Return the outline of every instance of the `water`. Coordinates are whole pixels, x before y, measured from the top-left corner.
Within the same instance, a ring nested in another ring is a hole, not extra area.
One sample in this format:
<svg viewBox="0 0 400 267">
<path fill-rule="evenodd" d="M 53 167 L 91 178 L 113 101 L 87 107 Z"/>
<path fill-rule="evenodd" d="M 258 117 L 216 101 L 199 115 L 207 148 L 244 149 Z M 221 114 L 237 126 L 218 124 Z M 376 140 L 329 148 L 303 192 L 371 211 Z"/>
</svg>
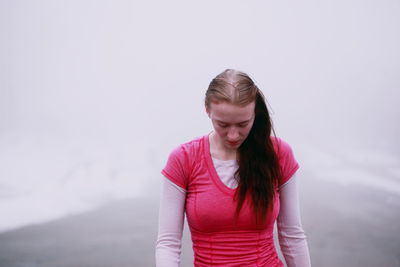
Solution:
<svg viewBox="0 0 400 267">
<path fill-rule="evenodd" d="M 369 149 L 359 150 L 347 150 L 339 146 L 336 149 L 332 149 L 309 146 L 300 146 L 298 153 L 306 173 L 312 174 L 313 178 L 323 181 L 324 180 L 346 186 L 366 186 L 373 189 L 386 192 L 393 194 L 400 195 L 400 158 L 398 154 L 387 151 Z"/>
<path fill-rule="evenodd" d="M 126 151 L 117 147 L 111 148 L 105 144 L 90 140 L 62 140 L 49 136 L 43 140 L 27 135 L 19 138 L 14 138 L 8 142 L 3 139 L 1 143 L 0 161 L 2 162 L 0 170 L 0 214 L 3 214 L 0 224 L 0 231 L 8 230 L 33 223 L 39 223 L 82 212 L 95 208 L 109 200 L 137 197 L 143 194 L 143 187 L 148 177 L 152 175 L 152 170 L 145 166 L 146 162 L 139 158 L 141 148 L 129 151 L 131 145 L 125 144 Z"/>
</svg>

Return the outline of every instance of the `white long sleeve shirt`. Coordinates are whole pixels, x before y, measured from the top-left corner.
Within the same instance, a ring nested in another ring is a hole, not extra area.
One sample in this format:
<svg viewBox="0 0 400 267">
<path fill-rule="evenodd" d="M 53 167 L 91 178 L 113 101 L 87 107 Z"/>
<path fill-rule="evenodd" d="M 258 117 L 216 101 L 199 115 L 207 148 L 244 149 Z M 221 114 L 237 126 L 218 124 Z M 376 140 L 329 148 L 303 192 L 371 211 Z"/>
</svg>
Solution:
<svg viewBox="0 0 400 267">
<path fill-rule="evenodd" d="M 181 243 L 184 221 L 186 190 L 176 185 L 168 179 L 164 177 L 160 203 L 158 238 L 156 244 L 156 267 L 180 267 Z M 307 267 L 311 266 L 307 242 L 301 223 L 296 180 L 296 173 L 286 183 L 280 186 L 280 211 L 277 219 L 278 235 L 280 247 L 288 267 Z M 228 187 L 233 188 L 237 187 L 237 182 L 233 177 L 238 166 L 235 160 L 220 160 L 213 158 L 214 165 L 219 177 Z"/>
</svg>

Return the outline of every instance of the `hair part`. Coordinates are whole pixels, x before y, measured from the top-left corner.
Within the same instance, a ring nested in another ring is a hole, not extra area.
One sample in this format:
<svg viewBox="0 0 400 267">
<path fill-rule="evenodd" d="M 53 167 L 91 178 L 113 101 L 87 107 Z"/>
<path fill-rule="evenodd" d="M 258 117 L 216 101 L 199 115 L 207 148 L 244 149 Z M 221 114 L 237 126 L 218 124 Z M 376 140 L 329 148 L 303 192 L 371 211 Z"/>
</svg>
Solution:
<svg viewBox="0 0 400 267">
<path fill-rule="evenodd" d="M 226 102 L 240 106 L 244 106 L 254 101 L 256 97 L 256 94 L 259 90 L 251 78 L 246 74 L 242 72 L 235 70 L 231 69 L 227 69 L 215 77 L 210 83 L 207 92 L 206 90 L 205 104 L 208 108 L 211 102 Z"/>
</svg>

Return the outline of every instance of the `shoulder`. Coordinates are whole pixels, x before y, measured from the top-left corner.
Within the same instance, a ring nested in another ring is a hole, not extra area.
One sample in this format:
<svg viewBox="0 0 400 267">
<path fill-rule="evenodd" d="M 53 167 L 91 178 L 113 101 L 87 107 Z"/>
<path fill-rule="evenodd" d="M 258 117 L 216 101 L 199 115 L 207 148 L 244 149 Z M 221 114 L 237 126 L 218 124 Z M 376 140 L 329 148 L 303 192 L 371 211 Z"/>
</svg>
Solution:
<svg viewBox="0 0 400 267">
<path fill-rule="evenodd" d="M 189 178 L 193 168 L 194 164 L 198 160 L 201 155 L 201 150 L 203 146 L 204 137 L 200 137 L 192 140 L 179 145 L 173 149 L 170 153 L 166 164 L 162 172 L 166 177 L 179 186 L 186 189 L 188 184 Z"/>
<path fill-rule="evenodd" d="M 299 165 L 296 159 L 295 158 L 293 151 L 291 147 L 287 142 L 280 138 L 271 136 L 271 140 L 273 144 L 278 159 L 282 174 L 282 178 L 281 183 L 282 184 L 289 180 L 299 167 Z"/>
<path fill-rule="evenodd" d="M 176 147 L 171 151 L 171 155 L 173 155 L 179 157 L 192 158 L 198 156 L 198 152 L 203 148 L 204 136 L 200 136 L 202 137 L 197 137 L 194 139 L 181 144 Z"/>
<path fill-rule="evenodd" d="M 280 137 L 270 136 L 272 137 L 270 137 L 276 153 L 277 153 L 278 157 L 283 157 L 293 153 L 293 151 L 290 145 Z"/>
<path fill-rule="evenodd" d="M 202 156 L 204 148 L 204 144 L 206 136 L 200 136 L 202 137 L 197 137 L 191 140 L 181 144 L 175 147 L 170 153 L 169 158 L 171 162 L 171 160 L 174 162 L 179 162 L 179 166 L 180 165 L 185 168 L 190 168 L 192 167 L 194 162 L 198 161 L 201 156 Z"/>
</svg>

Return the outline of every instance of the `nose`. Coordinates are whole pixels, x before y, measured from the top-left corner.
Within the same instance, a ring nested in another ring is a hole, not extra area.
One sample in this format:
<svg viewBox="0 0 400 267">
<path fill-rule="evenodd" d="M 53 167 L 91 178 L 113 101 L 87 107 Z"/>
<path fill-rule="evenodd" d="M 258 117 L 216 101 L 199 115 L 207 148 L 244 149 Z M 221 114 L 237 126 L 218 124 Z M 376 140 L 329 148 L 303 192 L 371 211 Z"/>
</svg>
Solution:
<svg viewBox="0 0 400 267">
<path fill-rule="evenodd" d="M 227 136 L 228 140 L 232 142 L 237 141 L 238 141 L 239 137 L 239 133 L 238 129 L 234 128 L 236 127 L 231 127 L 233 128 L 230 128 L 227 134 Z"/>
</svg>

